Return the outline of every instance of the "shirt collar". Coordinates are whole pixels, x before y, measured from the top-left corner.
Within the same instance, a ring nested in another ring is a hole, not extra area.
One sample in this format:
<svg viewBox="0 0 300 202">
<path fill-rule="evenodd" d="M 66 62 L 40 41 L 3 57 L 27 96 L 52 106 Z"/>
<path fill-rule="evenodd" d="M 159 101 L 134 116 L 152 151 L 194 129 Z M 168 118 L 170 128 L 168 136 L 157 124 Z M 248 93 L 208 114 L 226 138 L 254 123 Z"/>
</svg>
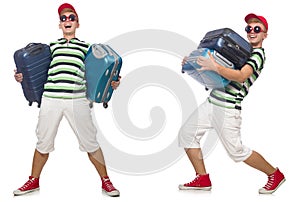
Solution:
<svg viewBox="0 0 300 202">
<path fill-rule="evenodd" d="M 65 38 L 61 38 L 59 39 L 58 40 L 58 41 L 63 42 L 67 42 L 69 41 Z M 79 41 L 79 39 L 75 37 L 75 38 L 70 39 L 69 42 L 72 42 L 76 40 L 77 41 Z"/>
</svg>

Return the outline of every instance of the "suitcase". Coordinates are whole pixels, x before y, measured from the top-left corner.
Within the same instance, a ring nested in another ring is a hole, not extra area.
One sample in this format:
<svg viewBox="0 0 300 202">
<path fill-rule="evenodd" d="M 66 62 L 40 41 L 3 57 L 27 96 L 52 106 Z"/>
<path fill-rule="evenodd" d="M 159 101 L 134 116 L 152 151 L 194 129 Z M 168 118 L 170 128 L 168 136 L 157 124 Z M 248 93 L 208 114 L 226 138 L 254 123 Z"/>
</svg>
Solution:
<svg viewBox="0 0 300 202">
<path fill-rule="evenodd" d="M 219 29 L 207 32 L 203 39 L 201 40 L 198 48 L 206 48 L 213 49 L 217 51 L 221 54 L 227 59 L 231 61 L 237 69 L 240 69 L 245 64 L 247 60 L 250 56 L 252 52 L 252 48 L 251 44 L 238 34 L 236 32 L 229 28 L 222 28 L 220 29 Z"/>
<path fill-rule="evenodd" d="M 18 50 L 14 54 L 14 60 L 17 68 L 17 72 L 22 73 L 23 75 L 23 80 L 21 83 L 24 95 L 26 99 L 29 103 L 29 106 L 31 106 L 33 102 L 37 102 L 39 107 L 40 107 L 42 95 L 44 90 L 44 85 L 47 80 L 49 66 L 52 59 L 51 54 L 50 48 L 47 44 L 37 43 L 29 43 L 27 46 Z"/>
<path fill-rule="evenodd" d="M 209 57 L 208 52 L 209 51 L 210 51 L 216 61 L 217 62 L 223 66 L 234 69 L 235 68 L 233 64 L 233 63 L 226 59 L 226 58 L 216 51 L 211 49 L 205 48 L 200 48 L 196 50 L 195 50 L 189 55 L 187 59 L 187 63 L 182 66 L 182 72 L 185 73 L 185 72 L 190 76 L 203 85 L 204 85 L 207 90 L 209 89 L 222 88 L 223 88 L 231 82 L 218 74 L 216 72 L 207 70 L 201 71 L 197 71 L 201 69 L 201 67 L 196 62 L 196 61 L 199 56 L 203 56 L 207 58 Z"/>
<path fill-rule="evenodd" d="M 94 44 L 90 46 L 85 59 L 85 66 L 86 70 L 85 74 L 87 83 L 87 98 L 91 101 L 91 105 L 94 102 L 99 103 L 103 103 L 103 107 L 106 108 L 108 107 L 108 103 L 110 100 L 114 90 L 111 86 L 111 81 L 115 80 L 116 82 L 119 78 L 119 74 L 121 69 L 122 63 L 122 59 L 109 45 L 101 44 Z"/>
</svg>

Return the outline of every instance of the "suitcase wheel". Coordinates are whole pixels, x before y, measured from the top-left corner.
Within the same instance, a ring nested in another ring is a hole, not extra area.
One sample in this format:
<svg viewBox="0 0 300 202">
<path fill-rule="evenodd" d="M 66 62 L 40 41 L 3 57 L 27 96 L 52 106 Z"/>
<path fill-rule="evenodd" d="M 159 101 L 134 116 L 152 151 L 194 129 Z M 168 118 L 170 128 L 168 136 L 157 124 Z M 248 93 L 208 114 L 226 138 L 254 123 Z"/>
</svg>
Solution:
<svg viewBox="0 0 300 202">
<path fill-rule="evenodd" d="M 29 102 L 29 106 L 32 106 L 32 103 L 34 102 Z"/>
<path fill-rule="evenodd" d="M 105 102 L 103 102 L 103 107 L 106 108 L 108 107 L 108 104 Z"/>
</svg>

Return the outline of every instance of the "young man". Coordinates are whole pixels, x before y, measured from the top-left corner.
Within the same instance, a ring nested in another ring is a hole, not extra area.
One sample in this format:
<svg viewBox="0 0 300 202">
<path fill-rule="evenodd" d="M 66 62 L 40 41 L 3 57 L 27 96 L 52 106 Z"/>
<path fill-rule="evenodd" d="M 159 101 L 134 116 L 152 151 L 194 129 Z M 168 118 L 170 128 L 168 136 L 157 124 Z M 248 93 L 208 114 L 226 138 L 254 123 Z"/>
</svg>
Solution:
<svg viewBox="0 0 300 202">
<path fill-rule="evenodd" d="M 103 154 L 96 138 L 97 130 L 92 121 L 91 110 L 89 106 L 89 102 L 86 98 L 86 89 L 84 71 L 85 73 L 84 60 L 85 56 L 89 47 L 89 44 L 79 40 L 75 36 L 76 29 L 79 27 L 79 19 L 75 9 L 72 5 L 65 3 L 58 8 L 58 12 L 60 21 L 59 26 L 63 33 L 63 37 L 57 41 L 50 44 L 52 56 L 52 61 L 49 68 L 47 82 L 44 87 L 44 91 L 39 116 L 36 133 L 38 139 L 33 159 L 31 174 L 28 181 L 21 187 L 13 192 L 16 196 L 39 190 L 39 181 L 42 170 L 50 154 L 54 149 L 54 142 L 57 132 L 59 124 L 63 117 L 67 119 L 77 138 L 80 146 L 80 150 L 87 152 L 90 160 L 95 167 L 102 181 L 102 188 L 105 193 L 110 196 L 120 196 L 119 192 L 113 185 L 109 179 L 104 161 Z M 23 79 L 21 73 L 15 73 L 15 78 L 19 83 Z M 111 85 L 115 89 L 119 86 L 119 82 L 113 81 Z"/>
<path fill-rule="evenodd" d="M 270 194 L 277 190 L 280 185 L 285 181 L 285 178 L 278 168 L 276 168 L 269 164 L 261 155 L 242 144 L 240 126 L 241 128 L 241 103 L 249 91 L 249 89 L 261 73 L 265 60 L 265 54 L 262 46 L 263 40 L 267 38 L 268 24 L 266 19 L 262 16 L 251 13 L 244 18 L 247 24 L 245 29 L 249 41 L 253 48 L 252 54 L 246 63 L 240 70 L 236 70 L 224 67 L 215 62 L 212 56 L 209 58 L 199 57 L 196 62 L 202 67 L 200 71 L 207 70 L 215 71 L 226 79 L 231 80 L 230 84 L 223 89 L 213 89 L 210 94 L 207 100 L 196 110 L 182 127 L 179 133 L 179 145 L 185 148 L 186 153 L 193 166 L 196 173 L 196 178 L 191 182 L 185 184 L 179 185 L 179 189 L 184 190 L 190 189 L 205 190 L 210 190 L 212 185 L 203 160 L 200 145 L 200 140 L 207 131 L 213 129 L 216 131 L 221 141 L 229 155 L 235 162 L 244 162 L 248 165 L 264 173 L 268 176 L 268 181 L 266 185 L 258 190 L 260 194 Z M 182 64 L 185 64 L 187 58 L 184 58 Z"/>
</svg>

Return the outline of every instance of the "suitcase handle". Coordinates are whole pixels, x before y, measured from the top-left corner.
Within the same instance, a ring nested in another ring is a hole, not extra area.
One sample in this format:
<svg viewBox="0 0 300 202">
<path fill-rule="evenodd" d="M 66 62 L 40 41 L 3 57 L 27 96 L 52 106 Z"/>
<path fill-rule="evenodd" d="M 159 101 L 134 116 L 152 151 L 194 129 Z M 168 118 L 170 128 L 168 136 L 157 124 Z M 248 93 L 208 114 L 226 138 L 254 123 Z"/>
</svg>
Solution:
<svg viewBox="0 0 300 202">
<path fill-rule="evenodd" d="M 113 56 L 114 55 L 112 51 L 109 46 L 106 46 L 105 48 L 110 56 Z"/>
<path fill-rule="evenodd" d="M 104 58 L 107 54 L 107 51 L 102 47 L 104 46 L 94 45 L 92 47 L 92 51 L 95 57 L 99 59 L 100 59 Z"/>
<path fill-rule="evenodd" d="M 29 43 L 25 48 L 28 52 L 29 55 L 36 55 L 42 52 L 43 50 L 43 45 L 40 43 Z"/>
<path fill-rule="evenodd" d="M 228 67 L 233 68 L 234 66 L 232 62 L 231 62 L 219 53 L 217 51 L 213 51 L 213 54 L 214 58 L 227 65 Z M 192 55 L 194 56 L 190 56 L 187 58 L 187 62 L 194 63 L 196 63 L 197 58 L 202 55 Z M 198 50 L 200 50 L 199 48 Z"/>
<path fill-rule="evenodd" d="M 233 68 L 234 67 L 233 64 L 234 63 L 232 63 L 219 53 L 216 51 L 214 51 L 214 56 L 219 59 L 224 63 L 230 67 Z"/>
</svg>

